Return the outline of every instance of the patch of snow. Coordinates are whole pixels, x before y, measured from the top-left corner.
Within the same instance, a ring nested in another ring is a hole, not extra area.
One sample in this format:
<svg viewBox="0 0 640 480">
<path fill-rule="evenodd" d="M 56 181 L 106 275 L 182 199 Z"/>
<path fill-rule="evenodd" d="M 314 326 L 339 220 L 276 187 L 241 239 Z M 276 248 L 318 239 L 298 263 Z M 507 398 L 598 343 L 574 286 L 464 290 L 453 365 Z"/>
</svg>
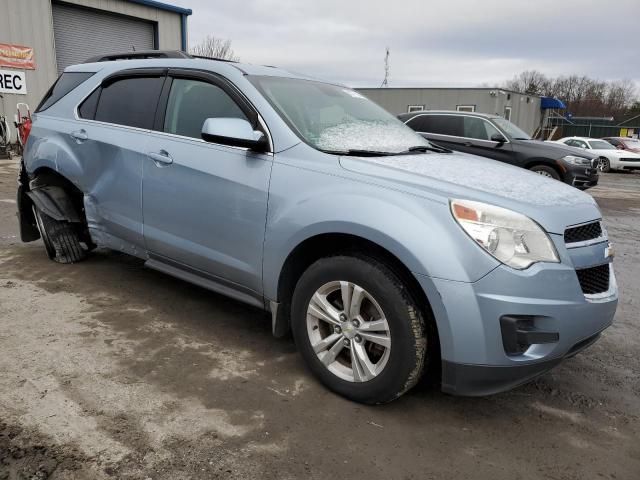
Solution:
<svg viewBox="0 0 640 480">
<path fill-rule="evenodd" d="M 359 121 L 343 123 L 324 129 L 315 142 L 316 147 L 324 150 L 339 151 L 346 151 L 352 149 L 394 153 L 405 151 L 410 147 L 421 145 L 430 145 L 427 141 L 408 127 L 400 123 L 374 122 Z"/>
</svg>

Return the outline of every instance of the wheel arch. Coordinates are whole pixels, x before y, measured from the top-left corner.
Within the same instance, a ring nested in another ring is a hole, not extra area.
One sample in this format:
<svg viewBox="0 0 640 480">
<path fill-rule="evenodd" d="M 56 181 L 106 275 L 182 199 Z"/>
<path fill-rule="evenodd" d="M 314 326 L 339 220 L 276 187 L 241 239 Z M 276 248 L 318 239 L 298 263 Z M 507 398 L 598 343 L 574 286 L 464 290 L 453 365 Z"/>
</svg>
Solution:
<svg viewBox="0 0 640 480">
<path fill-rule="evenodd" d="M 279 275 L 277 285 L 277 299 L 279 306 L 273 320 L 273 332 L 275 336 L 283 336 L 290 330 L 290 313 L 291 299 L 296 285 L 301 276 L 308 267 L 319 259 L 337 255 L 351 255 L 362 258 L 373 258 L 381 262 L 395 274 L 407 287 L 413 299 L 419 307 L 427 322 L 427 336 L 431 353 L 430 357 L 439 361 L 440 357 L 440 341 L 438 328 L 430 301 L 414 274 L 396 254 L 378 243 L 361 236 L 347 233 L 328 232 L 314 235 L 303 240 L 291 251 L 285 260 Z M 434 365 L 432 361 L 428 367 L 430 371 L 429 378 L 439 379 L 440 371 L 440 364 Z"/>
<path fill-rule="evenodd" d="M 563 171 L 557 162 L 551 160 L 546 158 L 542 158 L 538 157 L 539 158 L 534 158 L 527 161 L 524 166 L 526 169 L 530 169 L 536 166 L 543 166 L 551 168 L 558 174 L 561 179 L 565 179 L 564 178 L 566 171 Z"/>
</svg>

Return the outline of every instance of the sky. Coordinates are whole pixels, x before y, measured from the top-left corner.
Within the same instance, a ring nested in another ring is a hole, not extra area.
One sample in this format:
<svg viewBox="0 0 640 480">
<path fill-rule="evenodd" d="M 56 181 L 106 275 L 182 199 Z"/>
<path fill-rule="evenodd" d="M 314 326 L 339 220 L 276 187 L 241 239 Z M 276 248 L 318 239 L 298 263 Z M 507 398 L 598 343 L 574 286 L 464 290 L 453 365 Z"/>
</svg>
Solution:
<svg viewBox="0 0 640 480">
<path fill-rule="evenodd" d="M 208 34 L 230 40 L 242 62 L 277 66 L 355 87 L 378 87 L 384 78 L 384 59 L 386 46 L 390 49 L 389 87 L 420 86 L 497 86 L 524 70 L 538 70 L 550 76 L 577 74 L 604 80 L 631 79 L 640 87 L 640 0 L 530 0 L 448 0 L 369 0 L 365 1 L 331 0 L 164 0 L 169 3 L 193 9 L 193 15 L 189 19 L 189 44 L 198 43 Z"/>
</svg>

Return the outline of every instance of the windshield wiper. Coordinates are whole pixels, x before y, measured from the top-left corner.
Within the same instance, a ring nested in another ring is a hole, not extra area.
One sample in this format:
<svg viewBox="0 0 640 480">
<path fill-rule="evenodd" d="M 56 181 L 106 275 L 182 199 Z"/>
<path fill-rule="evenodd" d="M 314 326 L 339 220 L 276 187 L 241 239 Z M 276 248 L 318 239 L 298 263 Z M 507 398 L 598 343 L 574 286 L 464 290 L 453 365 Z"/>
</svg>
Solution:
<svg viewBox="0 0 640 480">
<path fill-rule="evenodd" d="M 324 150 L 320 150 L 326 153 L 337 155 L 347 156 L 370 157 L 387 156 L 396 155 L 396 153 L 390 152 L 375 151 L 371 150 L 359 149 L 349 149 L 344 151 Z"/>
<path fill-rule="evenodd" d="M 403 153 L 422 152 L 431 151 L 439 153 L 452 153 L 452 150 L 442 147 L 433 145 L 429 146 L 423 145 L 414 146 L 407 149 L 406 152 L 401 152 Z"/>
</svg>

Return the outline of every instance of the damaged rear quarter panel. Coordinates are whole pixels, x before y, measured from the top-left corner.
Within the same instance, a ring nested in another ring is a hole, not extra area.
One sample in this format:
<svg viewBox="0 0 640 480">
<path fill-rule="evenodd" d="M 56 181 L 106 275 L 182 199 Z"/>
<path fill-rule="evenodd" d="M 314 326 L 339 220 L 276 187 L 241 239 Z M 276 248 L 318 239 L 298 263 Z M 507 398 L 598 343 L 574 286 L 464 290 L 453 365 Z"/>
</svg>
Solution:
<svg viewBox="0 0 640 480">
<path fill-rule="evenodd" d="M 84 193 L 84 202 L 87 221 L 92 238 L 97 244 L 135 254 L 139 248 L 143 251 L 141 186 L 142 180 L 142 163 L 146 157 L 146 141 L 141 141 L 140 129 L 104 124 L 99 122 L 61 119 L 39 114 L 37 126 L 31 133 L 25 161 L 26 169 L 31 174 L 44 167 L 54 170 L 70 181 Z M 89 139 L 79 143 L 70 134 L 78 130 L 85 130 Z"/>
</svg>

